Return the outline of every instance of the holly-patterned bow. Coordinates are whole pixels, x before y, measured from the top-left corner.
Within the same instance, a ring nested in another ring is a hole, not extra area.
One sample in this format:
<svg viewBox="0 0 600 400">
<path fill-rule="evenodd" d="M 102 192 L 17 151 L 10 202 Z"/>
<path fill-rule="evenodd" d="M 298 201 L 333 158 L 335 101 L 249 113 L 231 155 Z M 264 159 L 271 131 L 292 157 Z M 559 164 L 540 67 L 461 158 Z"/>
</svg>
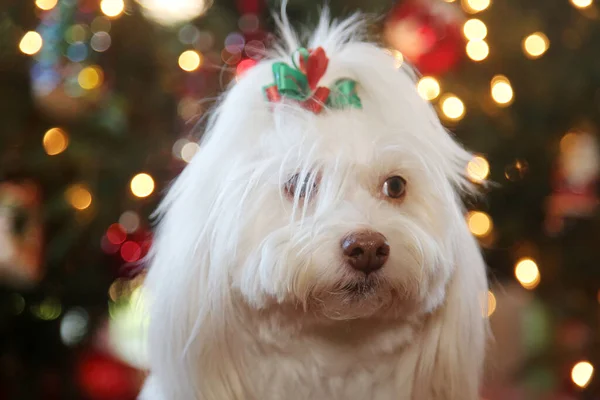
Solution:
<svg viewBox="0 0 600 400">
<path fill-rule="evenodd" d="M 322 47 L 313 50 L 302 48 L 297 50 L 299 63 L 292 57 L 293 68 L 284 62 L 274 63 L 272 67 L 274 78 L 274 83 L 264 87 L 264 92 L 268 100 L 272 102 L 279 102 L 284 96 L 297 101 L 306 109 L 319 114 L 325 105 L 336 110 L 350 107 L 362 109 L 362 104 L 356 92 L 356 81 L 344 78 L 337 80 L 332 89 L 317 85 L 326 71 L 329 61 Z"/>
</svg>

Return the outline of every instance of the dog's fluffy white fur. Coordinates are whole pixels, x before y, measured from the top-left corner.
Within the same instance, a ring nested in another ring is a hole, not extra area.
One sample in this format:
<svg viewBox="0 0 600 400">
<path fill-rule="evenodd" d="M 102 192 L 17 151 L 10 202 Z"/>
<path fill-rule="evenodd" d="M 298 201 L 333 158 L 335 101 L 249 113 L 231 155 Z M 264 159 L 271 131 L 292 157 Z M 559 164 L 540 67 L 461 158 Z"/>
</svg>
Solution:
<svg viewBox="0 0 600 400">
<path fill-rule="evenodd" d="M 150 400 L 477 400 L 487 329 L 480 302 L 487 289 L 485 269 L 478 246 L 465 225 L 460 194 L 469 188 L 463 172 L 471 155 L 458 145 L 441 125 L 432 107 L 419 97 L 409 72 L 395 68 L 393 58 L 382 49 L 360 40 L 361 20 L 358 16 L 333 24 L 325 12 L 307 47 L 323 47 L 331 61 L 320 86 L 331 86 L 338 78 L 356 79 L 363 109 L 325 110 L 318 116 L 289 101 L 275 104 L 266 102 L 261 87 L 272 82 L 272 62 L 287 61 L 300 44 L 284 16 L 280 22 L 284 43 L 272 59 L 263 61 L 232 86 L 213 115 L 197 155 L 172 186 L 159 210 L 161 216 L 146 284 L 150 297 L 150 374 L 140 398 Z M 365 228 L 385 234 L 392 249 L 387 264 L 367 279 L 344 263 L 340 243 L 345 234 Z M 407 179 L 406 195 L 400 202 L 382 196 L 383 181 L 397 174 Z M 300 181 L 319 188 L 302 198 L 285 194 L 286 182 L 296 173 Z M 349 289 L 360 282 L 365 283 L 360 291 Z"/>
</svg>

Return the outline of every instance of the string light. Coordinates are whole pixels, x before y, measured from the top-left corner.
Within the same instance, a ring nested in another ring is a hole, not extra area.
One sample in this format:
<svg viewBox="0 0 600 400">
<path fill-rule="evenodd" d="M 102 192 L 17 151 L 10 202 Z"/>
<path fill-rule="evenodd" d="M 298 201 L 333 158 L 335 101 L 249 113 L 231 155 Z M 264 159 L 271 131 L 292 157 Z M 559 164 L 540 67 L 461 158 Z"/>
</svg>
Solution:
<svg viewBox="0 0 600 400">
<path fill-rule="evenodd" d="M 478 211 L 470 211 L 467 216 L 467 222 L 469 229 L 474 236 L 481 237 L 485 237 L 491 232 L 493 228 L 493 224 L 490 216 L 484 212 Z"/>
<path fill-rule="evenodd" d="M 492 315 L 495 311 L 497 306 L 497 301 L 495 296 L 492 291 L 488 291 L 487 296 L 487 316 L 488 318 L 492 316 Z"/>
<path fill-rule="evenodd" d="M 433 77 L 425 76 L 420 79 L 417 85 L 417 89 L 420 96 L 424 99 L 429 101 L 433 100 L 439 96 L 441 90 L 439 82 Z"/>
<path fill-rule="evenodd" d="M 515 267 L 515 275 L 520 284 L 526 289 L 531 290 L 538 286 L 540 279 L 540 275 L 538 267 L 534 260 L 527 258 L 523 258 L 518 261 Z"/>
<path fill-rule="evenodd" d="M 506 106 L 513 102 L 513 90 L 509 80 L 505 76 L 501 75 L 496 75 L 491 82 L 491 95 L 493 99 L 498 105 Z"/>
<path fill-rule="evenodd" d="M 571 376 L 572 380 L 578 387 L 583 388 L 588 386 L 593 376 L 594 372 L 594 368 L 592 364 L 587 361 L 580 361 L 572 367 Z"/>
<path fill-rule="evenodd" d="M 452 120 L 457 121 L 463 118 L 465 114 L 465 107 L 463 102 L 456 96 L 452 94 L 446 94 L 441 100 L 441 108 L 443 113 L 448 119 Z"/>
<path fill-rule="evenodd" d="M 470 40 L 466 46 L 466 52 L 469 58 L 475 61 L 481 61 L 487 58 L 489 54 L 489 47 L 487 43 L 483 40 Z"/>
<path fill-rule="evenodd" d="M 483 11 L 488 8 L 491 4 L 491 0 L 463 0 L 462 4 L 463 8 L 466 11 L 470 13 L 475 13 Z"/>
<path fill-rule="evenodd" d="M 570 1 L 574 7 L 582 9 L 585 8 L 587 8 L 592 5 L 593 1 L 594 0 L 570 0 Z"/>
<path fill-rule="evenodd" d="M 36 0 L 35 5 L 40 9 L 45 11 L 53 9 L 56 5 L 58 1 L 59 0 Z"/>
<path fill-rule="evenodd" d="M 62 153 L 68 146 L 69 142 L 67 134 L 63 130 L 59 128 L 51 128 L 45 133 L 42 141 L 44 149 L 47 154 L 53 156 Z"/>
<path fill-rule="evenodd" d="M 490 172 L 490 166 L 488 161 L 484 157 L 480 156 L 475 156 L 467 165 L 467 174 L 470 180 L 474 182 L 479 183 L 485 180 L 488 176 Z"/>
<path fill-rule="evenodd" d="M 27 55 L 33 55 L 40 51 L 43 45 L 43 40 L 40 34 L 34 31 L 28 31 L 22 38 L 19 44 L 19 48 L 21 52 Z"/>
<path fill-rule="evenodd" d="M 148 197 L 154 191 L 155 185 L 153 178 L 149 174 L 143 173 L 139 173 L 133 177 L 130 183 L 130 189 L 134 196 L 141 198 Z"/>
<path fill-rule="evenodd" d="M 98 87 L 102 84 L 103 78 L 103 72 L 101 68 L 97 66 L 89 66 L 82 69 L 78 75 L 78 83 L 83 89 L 90 90 L 94 89 Z"/>
<path fill-rule="evenodd" d="M 81 184 L 74 184 L 67 189 L 65 193 L 66 200 L 71 204 L 71 206 L 78 210 L 85 210 L 91 205 L 92 201 L 92 196 L 90 192 L 87 187 Z"/>
<path fill-rule="evenodd" d="M 394 61 L 394 68 L 399 69 L 402 65 L 404 61 L 404 58 L 401 52 L 395 49 L 386 49 L 385 52 L 390 55 L 391 55 Z"/>
<path fill-rule="evenodd" d="M 187 50 L 180 54 L 178 62 L 180 67 L 183 71 L 191 72 L 197 70 L 201 66 L 203 59 L 201 55 L 197 51 L 193 50 Z"/>
<path fill-rule="evenodd" d="M 465 36 L 468 40 L 483 40 L 487 35 L 487 28 L 485 24 L 481 20 L 477 19 L 470 19 L 466 21 L 463 27 L 463 32 Z"/>
<path fill-rule="evenodd" d="M 545 34 L 541 32 L 536 32 L 523 39 L 522 46 L 526 56 L 531 59 L 536 59 L 542 56 L 548 49 L 550 44 L 549 40 Z"/>
<path fill-rule="evenodd" d="M 100 4 L 101 11 L 107 16 L 113 18 L 118 17 L 124 10 L 124 0 L 102 0 Z"/>
</svg>

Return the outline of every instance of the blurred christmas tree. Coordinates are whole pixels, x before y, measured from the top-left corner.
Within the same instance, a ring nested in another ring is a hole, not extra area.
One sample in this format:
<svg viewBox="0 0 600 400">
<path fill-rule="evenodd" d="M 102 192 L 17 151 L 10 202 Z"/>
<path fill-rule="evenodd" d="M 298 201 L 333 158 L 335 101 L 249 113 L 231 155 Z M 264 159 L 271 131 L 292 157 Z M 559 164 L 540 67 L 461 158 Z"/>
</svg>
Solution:
<svg viewBox="0 0 600 400">
<path fill-rule="evenodd" d="M 0 399 L 133 399 L 140 377 L 117 357 L 135 365 L 132 348 L 124 346 L 132 329 L 119 318 L 130 318 L 127 300 L 140 280 L 129 280 L 151 243 L 149 216 L 167 184 L 193 156 L 202 115 L 228 83 L 262 57 L 272 38 L 273 21 L 268 12 L 280 3 L 257 0 L 172 0 L 8 0 L 0 11 L 0 353 Z M 507 342 L 517 352 L 491 351 L 491 362 L 499 365 L 486 397 L 531 399 L 560 392 L 591 399 L 600 391 L 599 379 L 590 378 L 590 364 L 576 364 L 584 360 L 599 366 L 598 292 L 600 281 L 597 205 L 598 154 L 596 129 L 600 121 L 600 37 L 599 10 L 592 0 L 539 2 L 460 0 L 331 0 L 332 14 L 342 16 L 358 10 L 386 18 L 372 20 L 374 37 L 394 53 L 399 68 L 415 65 L 423 75 L 416 84 L 423 98 L 432 102 L 450 129 L 477 155 L 467 169 L 475 183 L 489 177 L 494 183 L 485 199 L 469 204 L 468 224 L 484 246 L 494 286 L 488 296 L 499 343 Z M 288 11 L 291 20 L 309 24 L 316 20 L 321 1 L 289 0 Z M 98 340 L 119 357 L 97 353 Z M 105 327 L 109 305 L 114 327 Z"/>
</svg>

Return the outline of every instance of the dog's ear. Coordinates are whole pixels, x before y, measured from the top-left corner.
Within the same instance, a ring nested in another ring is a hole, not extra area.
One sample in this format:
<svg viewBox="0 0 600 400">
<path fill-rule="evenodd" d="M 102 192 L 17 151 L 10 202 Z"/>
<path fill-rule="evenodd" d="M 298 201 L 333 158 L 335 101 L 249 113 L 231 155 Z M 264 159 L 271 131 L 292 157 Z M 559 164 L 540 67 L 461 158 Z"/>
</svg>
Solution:
<svg viewBox="0 0 600 400">
<path fill-rule="evenodd" d="M 460 218 L 454 237 L 454 249 L 455 253 L 453 274 L 448 284 L 445 302 L 430 318 L 426 323 L 421 342 L 418 367 L 416 373 L 412 400 L 474 400 L 479 399 L 478 391 L 483 369 L 483 362 L 488 332 L 487 314 L 485 309 L 487 290 L 487 281 L 485 267 L 480 250 L 475 240 L 468 230 L 464 220 Z"/>
<path fill-rule="evenodd" d="M 152 386 L 161 391 L 165 399 L 235 398 L 229 392 L 230 388 L 218 388 L 214 386 L 227 381 L 222 378 L 212 380 L 210 374 L 221 374 L 220 368 L 227 357 L 227 350 L 223 343 L 224 316 L 229 305 L 228 275 L 232 256 L 228 249 L 211 251 L 227 241 L 224 235 L 236 233 L 227 231 L 228 227 L 221 229 L 229 218 L 236 218 L 235 211 L 224 216 L 219 210 L 229 206 L 222 192 L 225 167 L 217 159 L 222 155 L 213 148 L 214 144 L 206 144 L 172 185 L 159 209 L 159 221 L 149 261 L 149 269 L 145 284 L 149 302 L 148 307 L 150 320 L 148 338 L 151 377 L 149 381 Z M 207 367 L 199 364 L 210 359 L 214 355 L 215 363 Z"/>
</svg>

